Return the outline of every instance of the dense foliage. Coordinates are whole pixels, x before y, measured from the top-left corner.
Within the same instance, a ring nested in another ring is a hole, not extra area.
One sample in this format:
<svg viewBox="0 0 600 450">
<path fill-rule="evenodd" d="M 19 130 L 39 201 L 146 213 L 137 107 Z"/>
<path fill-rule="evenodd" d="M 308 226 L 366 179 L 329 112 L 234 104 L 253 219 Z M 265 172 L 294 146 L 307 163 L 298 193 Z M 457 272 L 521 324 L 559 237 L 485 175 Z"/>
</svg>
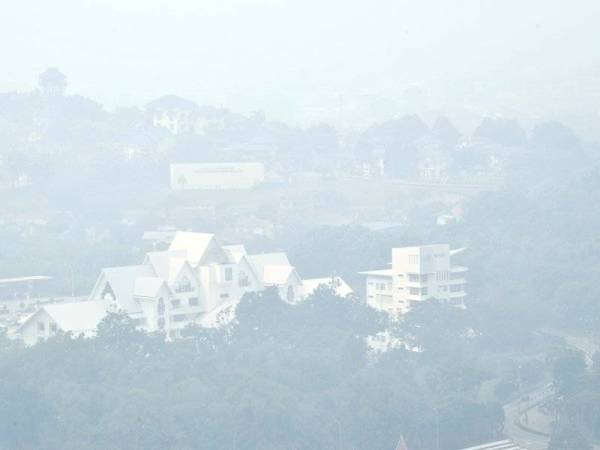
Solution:
<svg viewBox="0 0 600 450">
<path fill-rule="evenodd" d="M 385 327 L 385 319 L 356 300 L 336 298 L 329 290 L 322 290 L 306 302 L 294 307 L 281 302 L 273 291 L 245 298 L 239 306 L 236 323 L 223 330 L 187 329 L 188 338 L 171 343 L 136 331 L 125 315 L 110 315 L 99 327 L 97 339 L 89 340 L 60 337 L 27 349 L 3 340 L 0 361 L 3 376 L 0 391 L 0 448 L 127 449 L 304 449 L 327 448 L 390 449 L 403 435 L 413 449 L 442 449 L 456 449 L 459 445 L 497 436 L 503 426 L 503 411 L 497 404 L 479 402 L 476 397 L 479 386 L 489 375 L 465 352 L 434 356 L 397 349 L 379 357 L 367 351 L 364 337 Z"/>
</svg>

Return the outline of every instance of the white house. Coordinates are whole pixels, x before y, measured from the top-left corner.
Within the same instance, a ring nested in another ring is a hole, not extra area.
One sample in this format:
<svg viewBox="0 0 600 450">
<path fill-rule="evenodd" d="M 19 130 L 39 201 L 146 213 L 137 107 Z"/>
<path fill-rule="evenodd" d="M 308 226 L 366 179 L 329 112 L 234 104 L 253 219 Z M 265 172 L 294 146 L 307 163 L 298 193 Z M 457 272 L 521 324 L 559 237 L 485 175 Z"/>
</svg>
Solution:
<svg viewBox="0 0 600 450">
<path fill-rule="evenodd" d="M 307 296 L 306 282 L 310 293 L 316 288 L 315 280 L 303 281 L 284 253 L 248 254 L 243 245 L 221 245 L 213 234 L 188 232 L 177 232 L 167 251 L 148 252 L 142 265 L 108 268 L 102 270 L 88 300 L 101 302 L 108 311 L 125 311 L 135 320 L 138 326 L 148 331 L 166 331 L 171 338 L 180 336 L 181 330 L 191 323 L 203 325 L 218 323 L 217 316 L 222 317 L 224 312 L 233 308 L 246 293 L 259 292 L 268 287 L 275 287 L 284 301 L 295 304 Z M 340 278 L 341 292 L 347 293 L 352 291 Z"/>
<path fill-rule="evenodd" d="M 155 100 L 147 105 L 146 109 L 151 116 L 154 126 L 165 128 L 175 135 L 187 132 L 192 131 L 194 126 L 194 122 L 198 112 L 198 106 L 193 102 L 174 95 L 166 95 Z"/>
<path fill-rule="evenodd" d="M 367 304 L 374 308 L 385 311 L 396 317 L 406 313 L 414 303 L 434 299 L 446 301 L 453 306 L 464 307 L 465 289 L 466 281 L 465 276 L 468 268 L 451 264 L 451 257 L 465 249 L 452 250 L 446 244 L 398 248 L 392 249 L 392 261 L 390 267 L 385 269 L 361 272 L 366 275 L 366 296 Z"/>
<path fill-rule="evenodd" d="M 45 340 L 61 332 L 65 333 L 69 332 L 76 336 L 83 335 L 87 337 L 94 336 L 98 324 L 106 316 L 106 310 L 104 306 L 101 302 L 73 302 L 69 303 L 65 303 L 45 305 L 37 309 L 34 313 L 27 317 L 17 330 L 20 337 L 26 345 L 33 345 L 41 340 Z"/>
</svg>

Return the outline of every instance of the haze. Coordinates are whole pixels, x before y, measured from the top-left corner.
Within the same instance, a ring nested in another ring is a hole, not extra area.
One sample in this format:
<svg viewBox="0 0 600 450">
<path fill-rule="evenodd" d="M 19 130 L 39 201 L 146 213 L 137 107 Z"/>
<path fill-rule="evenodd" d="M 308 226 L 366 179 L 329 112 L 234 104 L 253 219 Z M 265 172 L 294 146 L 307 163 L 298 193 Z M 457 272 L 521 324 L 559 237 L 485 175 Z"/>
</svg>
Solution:
<svg viewBox="0 0 600 450">
<path fill-rule="evenodd" d="M 108 106 L 141 105 L 167 92 L 190 98 L 202 104 L 216 104 L 244 112 L 263 109 L 270 117 L 305 125 L 326 120 L 343 126 L 365 125 L 406 113 L 447 114 L 463 128 L 472 128 L 484 114 L 511 116 L 518 112 L 524 121 L 544 117 L 564 120 L 581 133 L 594 136 L 599 120 L 600 80 L 600 54 L 597 50 L 600 4 L 595 1 L 431 1 L 310 1 L 249 0 L 211 1 L 168 1 L 59 0 L 51 2 L 28 1 L 14 2 L 3 11 L 4 22 L 0 35 L 3 44 L 4 69 L 0 75 L 0 91 L 29 90 L 36 82 L 35 76 L 48 66 L 56 66 L 69 75 L 70 92 L 92 97 Z"/>
</svg>

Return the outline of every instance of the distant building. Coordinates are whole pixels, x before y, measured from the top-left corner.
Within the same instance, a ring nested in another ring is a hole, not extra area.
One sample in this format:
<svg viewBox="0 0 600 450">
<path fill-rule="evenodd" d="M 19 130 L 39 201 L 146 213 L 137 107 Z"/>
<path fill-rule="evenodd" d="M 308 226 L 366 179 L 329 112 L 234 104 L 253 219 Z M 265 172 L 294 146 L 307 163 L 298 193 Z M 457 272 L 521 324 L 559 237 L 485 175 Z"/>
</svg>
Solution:
<svg viewBox="0 0 600 450">
<path fill-rule="evenodd" d="M 199 109 L 197 105 L 193 102 L 174 95 L 166 95 L 150 103 L 146 106 L 146 110 L 150 113 L 152 120 L 154 126 L 165 128 L 175 135 L 193 131 L 196 117 Z"/>
<path fill-rule="evenodd" d="M 201 164 L 171 164 L 170 169 L 170 182 L 172 190 L 219 190 L 242 189 L 250 189 L 264 182 L 265 178 L 265 169 L 263 163 L 205 163 Z"/>
<path fill-rule="evenodd" d="M 448 244 L 396 248 L 392 249 L 392 257 L 391 268 L 362 272 L 366 277 L 366 297 L 367 304 L 376 309 L 383 310 L 394 316 L 399 316 L 409 311 L 413 304 L 431 299 L 446 301 L 453 306 L 464 307 L 465 289 L 466 281 L 465 276 L 468 268 L 451 264 L 451 257 L 463 249 L 451 250 Z"/>
<path fill-rule="evenodd" d="M 447 170 L 445 161 L 440 159 L 430 158 L 426 158 L 419 163 L 417 169 L 419 178 L 423 180 L 428 180 L 433 181 L 442 182 L 447 180 Z"/>
</svg>

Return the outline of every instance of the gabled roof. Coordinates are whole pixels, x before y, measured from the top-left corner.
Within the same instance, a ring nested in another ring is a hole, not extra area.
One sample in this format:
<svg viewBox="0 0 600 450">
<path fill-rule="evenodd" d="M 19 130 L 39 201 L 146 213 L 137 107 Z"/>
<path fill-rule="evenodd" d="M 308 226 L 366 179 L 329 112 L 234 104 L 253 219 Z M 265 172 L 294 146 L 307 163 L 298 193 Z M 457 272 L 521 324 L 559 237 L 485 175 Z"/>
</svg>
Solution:
<svg viewBox="0 0 600 450">
<path fill-rule="evenodd" d="M 191 262 L 195 264 L 199 263 L 213 241 L 215 235 L 207 233 L 185 232 L 177 231 L 168 251 L 185 251 L 187 254 L 187 259 Z"/>
<path fill-rule="evenodd" d="M 403 436 L 401 436 L 395 448 L 395 450 L 409 450 L 407 446 Z"/>
<path fill-rule="evenodd" d="M 277 266 L 291 266 L 286 254 L 282 252 L 278 252 L 276 253 L 268 253 L 260 254 L 248 255 L 248 260 L 255 270 L 257 274 L 262 277 L 264 273 L 264 268 L 266 265 Z"/>
<path fill-rule="evenodd" d="M 82 302 L 76 302 L 53 304 L 41 306 L 37 311 L 28 317 L 19 329 L 21 329 L 27 324 L 41 313 L 46 312 L 58 326 L 62 330 L 66 332 L 82 332 L 95 330 L 99 322 L 105 317 L 107 313 L 103 302 L 97 301 L 84 301 Z"/>
<path fill-rule="evenodd" d="M 289 265 L 265 265 L 263 269 L 263 281 L 265 285 L 282 285 L 286 284 L 291 275 L 295 272 L 294 267 Z"/>
<path fill-rule="evenodd" d="M 134 295 L 137 297 L 142 297 L 155 298 L 158 294 L 162 287 L 165 286 L 165 282 L 161 278 L 153 277 L 139 277 L 135 279 Z"/>
<path fill-rule="evenodd" d="M 337 295 L 341 297 L 345 297 L 353 293 L 353 291 L 347 283 L 340 277 L 328 277 L 326 278 L 320 278 L 308 279 L 302 280 L 303 285 L 304 289 L 304 295 L 307 296 L 311 295 L 319 286 L 323 286 L 330 287 Z"/>
<path fill-rule="evenodd" d="M 186 261 L 187 251 L 180 250 L 178 251 L 168 251 L 148 252 L 146 258 L 146 263 L 150 264 L 156 273 L 156 276 L 164 280 L 168 283 L 174 282 Z"/>
<path fill-rule="evenodd" d="M 221 247 L 228 253 L 228 255 L 237 263 L 239 263 L 241 259 L 245 256 L 247 256 L 247 252 L 243 244 L 238 244 L 236 245 L 229 245 Z"/>
<path fill-rule="evenodd" d="M 148 265 L 138 265 L 134 266 L 127 266 L 107 268 L 103 269 L 102 273 L 114 292 L 119 307 L 128 312 L 136 312 L 140 310 L 140 307 L 134 299 L 135 281 L 137 277 L 150 277 L 154 276 L 153 269 Z"/>
<path fill-rule="evenodd" d="M 176 95 L 164 95 L 152 101 L 146 105 L 146 109 L 150 111 L 163 110 L 184 110 L 192 112 L 196 112 L 199 108 L 193 101 L 180 97 Z"/>
</svg>

